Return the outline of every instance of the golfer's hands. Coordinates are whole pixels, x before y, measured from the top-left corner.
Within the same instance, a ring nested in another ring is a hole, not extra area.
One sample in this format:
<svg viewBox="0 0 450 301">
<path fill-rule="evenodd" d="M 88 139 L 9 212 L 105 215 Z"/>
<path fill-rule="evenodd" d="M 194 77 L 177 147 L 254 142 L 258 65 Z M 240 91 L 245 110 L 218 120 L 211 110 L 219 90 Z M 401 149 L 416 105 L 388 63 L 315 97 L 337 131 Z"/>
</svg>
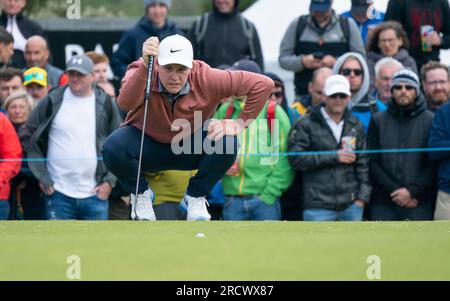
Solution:
<svg viewBox="0 0 450 301">
<path fill-rule="evenodd" d="M 239 134 L 244 128 L 244 126 L 237 120 L 226 119 L 224 120 L 216 120 L 212 119 L 208 126 L 208 133 L 207 137 L 212 140 L 217 141 L 224 137 L 226 135 L 235 136 Z"/>
<path fill-rule="evenodd" d="M 55 191 L 53 187 L 53 186 L 46 187 L 42 182 L 39 182 L 39 186 L 42 191 L 48 196 L 52 195 Z"/>
<path fill-rule="evenodd" d="M 159 43 L 159 39 L 156 37 L 151 37 L 145 41 L 143 45 L 142 52 L 142 57 L 144 66 L 147 67 L 148 65 L 149 56 L 153 56 L 156 58 L 158 55 Z"/>
</svg>

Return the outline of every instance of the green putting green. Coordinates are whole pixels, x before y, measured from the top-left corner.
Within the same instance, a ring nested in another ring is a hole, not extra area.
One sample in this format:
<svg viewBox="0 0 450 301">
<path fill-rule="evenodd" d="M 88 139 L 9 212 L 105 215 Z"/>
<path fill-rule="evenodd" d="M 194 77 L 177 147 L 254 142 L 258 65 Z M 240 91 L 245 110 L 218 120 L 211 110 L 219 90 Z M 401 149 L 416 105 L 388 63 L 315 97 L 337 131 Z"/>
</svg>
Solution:
<svg viewBox="0 0 450 301">
<path fill-rule="evenodd" d="M 373 275 L 374 267 L 383 280 L 450 280 L 450 222 L 358 222 L 354 223 L 260 222 L 141 222 L 115 221 L 99 222 L 69 221 L 0 222 L 0 280 L 67 280 L 67 271 L 73 271 L 75 262 L 68 260 L 72 254 L 79 257 L 79 274 L 81 280 L 368 280 L 367 274 Z M 378 256 L 379 261 L 367 261 L 370 255 Z"/>
</svg>

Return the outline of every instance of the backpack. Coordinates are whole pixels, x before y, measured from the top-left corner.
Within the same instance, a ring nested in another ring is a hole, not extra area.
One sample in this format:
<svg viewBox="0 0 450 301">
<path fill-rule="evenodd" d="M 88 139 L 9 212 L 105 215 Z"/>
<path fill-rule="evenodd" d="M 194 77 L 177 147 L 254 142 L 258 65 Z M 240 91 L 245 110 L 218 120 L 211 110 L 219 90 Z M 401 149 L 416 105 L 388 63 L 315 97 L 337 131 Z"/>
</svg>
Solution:
<svg viewBox="0 0 450 301">
<path fill-rule="evenodd" d="M 350 29 L 349 20 L 347 17 L 339 15 L 338 17 L 341 29 L 343 31 L 344 37 L 346 41 L 349 41 L 351 36 L 350 33 Z M 308 23 L 309 15 L 303 15 L 299 17 L 296 32 L 296 41 L 300 38 Z"/>
<path fill-rule="evenodd" d="M 275 101 L 269 101 L 269 102 L 267 110 L 267 114 L 266 118 L 268 123 L 269 132 L 271 133 L 272 136 L 273 130 L 273 121 L 275 118 L 275 112 L 277 104 Z M 230 119 L 232 116 L 234 112 L 234 101 L 231 101 L 228 107 L 225 115 L 225 119 Z"/>
<path fill-rule="evenodd" d="M 242 28 L 245 35 L 248 40 L 249 44 L 250 52 L 250 60 L 256 61 L 257 57 L 254 43 L 255 29 L 252 23 L 243 16 L 239 14 L 240 19 Z M 207 28 L 209 17 L 211 13 L 207 12 L 200 17 L 195 24 L 194 30 L 195 36 L 195 41 L 197 45 L 201 45 L 205 36 Z"/>
</svg>

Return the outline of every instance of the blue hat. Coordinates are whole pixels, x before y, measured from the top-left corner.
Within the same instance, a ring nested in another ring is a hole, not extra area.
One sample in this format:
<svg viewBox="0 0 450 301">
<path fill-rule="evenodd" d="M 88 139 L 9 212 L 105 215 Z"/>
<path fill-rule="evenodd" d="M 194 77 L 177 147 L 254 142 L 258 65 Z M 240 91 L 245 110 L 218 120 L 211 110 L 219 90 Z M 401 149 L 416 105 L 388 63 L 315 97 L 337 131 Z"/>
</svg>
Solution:
<svg viewBox="0 0 450 301">
<path fill-rule="evenodd" d="M 235 70 L 246 71 L 255 73 L 262 74 L 262 71 L 259 65 L 255 62 L 251 60 L 245 59 L 241 60 L 240 60 L 234 63 L 231 67 L 227 68 L 227 70 Z"/>
<path fill-rule="evenodd" d="M 332 4 L 332 0 L 311 0 L 310 8 L 310 12 L 325 12 L 329 10 Z"/>
</svg>

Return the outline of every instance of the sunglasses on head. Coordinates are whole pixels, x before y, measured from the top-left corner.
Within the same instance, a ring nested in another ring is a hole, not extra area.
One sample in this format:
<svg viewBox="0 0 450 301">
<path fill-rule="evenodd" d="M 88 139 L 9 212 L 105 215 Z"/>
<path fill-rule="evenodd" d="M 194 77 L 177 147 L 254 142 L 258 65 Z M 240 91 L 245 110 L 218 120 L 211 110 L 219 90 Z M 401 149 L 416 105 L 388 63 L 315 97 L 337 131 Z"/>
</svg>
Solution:
<svg viewBox="0 0 450 301">
<path fill-rule="evenodd" d="M 353 72 L 355 76 L 361 76 L 363 73 L 362 69 L 356 69 L 344 68 L 346 69 L 342 69 L 341 74 L 345 76 L 348 76 Z"/>
<path fill-rule="evenodd" d="M 28 81 L 33 79 L 34 77 L 37 80 L 44 80 L 45 78 L 43 74 L 39 73 L 30 73 L 32 74 L 28 74 L 24 76 L 24 81 Z"/>
<path fill-rule="evenodd" d="M 393 87 L 393 90 L 399 90 L 397 91 L 403 90 L 404 87 L 407 91 L 409 91 L 415 90 L 415 87 L 407 85 L 397 85 Z"/>
<path fill-rule="evenodd" d="M 275 98 L 279 98 L 283 97 L 283 92 L 279 91 L 275 92 L 273 92 L 271 93 L 269 98 L 271 98 L 273 95 Z"/>
<path fill-rule="evenodd" d="M 329 98 L 334 99 L 338 98 L 343 99 L 347 98 L 348 96 L 346 94 L 342 93 L 335 93 L 337 94 L 330 95 Z"/>
</svg>

